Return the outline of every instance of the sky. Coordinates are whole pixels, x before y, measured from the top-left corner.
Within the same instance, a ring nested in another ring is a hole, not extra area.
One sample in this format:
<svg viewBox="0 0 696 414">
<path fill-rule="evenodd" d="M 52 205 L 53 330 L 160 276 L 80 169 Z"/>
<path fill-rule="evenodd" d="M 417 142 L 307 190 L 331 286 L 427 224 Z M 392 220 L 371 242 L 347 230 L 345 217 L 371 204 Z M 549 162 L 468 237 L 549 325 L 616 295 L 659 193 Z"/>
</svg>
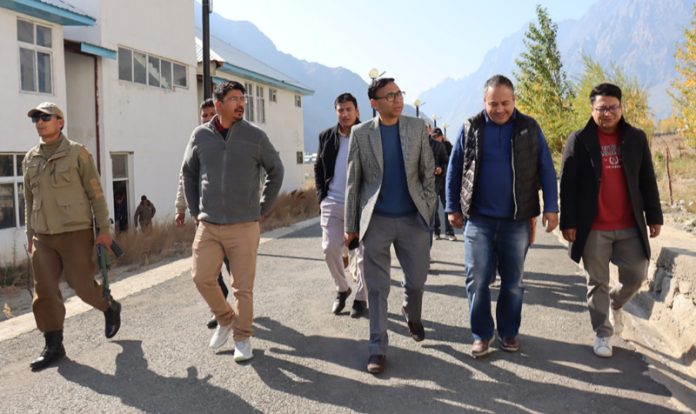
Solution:
<svg viewBox="0 0 696 414">
<path fill-rule="evenodd" d="M 543 5 L 556 23 L 570 19 L 579 19 L 596 0 L 501 0 L 497 1 L 473 0 L 431 0 L 424 2 L 404 0 L 213 0 L 213 11 L 229 19 L 250 21 L 272 40 L 278 49 L 299 58 L 333 67 L 341 66 L 357 73 L 369 83 L 368 74 L 371 68 L 395 78 L 410 100 L 449 77 L 456 79 L 474 72 L 482 62 L 486 52 L 500 44 L 502 40 L 524 28 L 536 18 L 535 8 L 537 3 Z"/>
</svg>

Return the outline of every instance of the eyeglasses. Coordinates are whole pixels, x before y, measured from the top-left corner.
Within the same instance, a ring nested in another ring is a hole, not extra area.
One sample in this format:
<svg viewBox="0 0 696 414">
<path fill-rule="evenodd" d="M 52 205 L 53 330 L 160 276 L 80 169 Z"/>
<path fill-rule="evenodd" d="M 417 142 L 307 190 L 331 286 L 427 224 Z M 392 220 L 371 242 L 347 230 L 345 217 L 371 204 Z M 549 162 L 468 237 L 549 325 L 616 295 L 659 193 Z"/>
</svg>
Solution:
<svg viewBox="0 0 696 414">
<path fill-rule="evenodd" d="M 240 102 L 244 102 L 246 101 L 246 97 L 244 96 L 230 96 L 224 99 L 234 103 Z"/>
<path fill-rule="evenodd" d="M 392 102 L 398 98 L 399 99 L 403 99 L 405 94 L 405 91 L 400 91 L 396 92 L 393 92 L 389 93 L 384 96 L 380 97 L 375 97 L 376 100 L 383 99 L 387 100 L 388 102 Z"/>
<path fill-rule="evenodd" d="M 34 124 L 38 122 L 39 119 L 43 121 L 44 122 L 49 122 L 52 118 L 55 115 L 42 113 L 43 114 L 36 114 L 32 115 L 31 119 Z"/>
<path fill-rule="evenodd" d="M 612 105 L 614 106 L 609 106 L 605 107 L 603 106 L 592 109 L 600 114 L 604 114 L 609 112 L 613 114 L 617 113 L 621 108 L 621 105 Z"/>
</svg>

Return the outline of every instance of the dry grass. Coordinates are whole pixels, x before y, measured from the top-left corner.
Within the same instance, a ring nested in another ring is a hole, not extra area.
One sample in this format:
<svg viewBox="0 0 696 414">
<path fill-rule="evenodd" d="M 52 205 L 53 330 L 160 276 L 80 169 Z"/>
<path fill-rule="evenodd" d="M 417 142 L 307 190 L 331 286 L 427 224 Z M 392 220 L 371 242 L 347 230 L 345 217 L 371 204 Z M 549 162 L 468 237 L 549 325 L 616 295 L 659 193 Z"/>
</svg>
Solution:
<svg viewBox="0 0 696 414">
<path fill-rule="evenodd" d="M 692 154 L 683 154 L 677 158 L 671 158 L 670 163 L 670 168 L 672 179 L 672 186 L 674 206 L 687 212 L 692 214 L 696 214 L 696 155 Z M 658 152 L 653 154 L 655 167 L 661 199 L 665 204 L 669 204 L 669 185 L 666 170 L 666 158 L 662 153 Z"/>
<path fill-rule="evenodd" d="M 319 213 L 319 205 L 313 188 L 303 190 L 296 190 L 289 193 L 285 193 L 280 195 L 271 213 L 261 225 L 261 231 L 263 232 L 282 227 L 317 216 Z"/>
<path fill-rule="evenodd" d="M 191 246 L 195 232 L 193 223 L 189 219 L 186 226 L 180 228 L 175 226 L 173 221 L 165 223 L 155 223 L 149 232 L 130 230 L 117 235 L 116 240 L 124 251 L 124 255 L 117 259 L 112 256 L 110 258 L 113 267 L 122 266 L 135 266 L 148 265 L 170 257 L 183 257 L 191 254 Z M 315 195 L 314 188 L 303 190 L 298 190 L 280 195 L 272 212 L 261 225 L 262 232 L 285 226 L 317 216 L 319 211 L 319 207 Z M 0 287 L 19 286 L 25 286 L 30 275 L 28 263 L 25 258 L 15 264 L 0 266 Z"/>
</svg>

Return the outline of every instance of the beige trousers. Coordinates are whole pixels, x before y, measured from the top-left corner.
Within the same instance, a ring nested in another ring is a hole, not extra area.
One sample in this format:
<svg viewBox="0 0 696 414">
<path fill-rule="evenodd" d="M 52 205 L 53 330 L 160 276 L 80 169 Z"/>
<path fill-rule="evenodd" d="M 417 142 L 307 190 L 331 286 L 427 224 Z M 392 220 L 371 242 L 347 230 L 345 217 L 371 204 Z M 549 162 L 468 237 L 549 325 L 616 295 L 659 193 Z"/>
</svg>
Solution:
<svg viewBox="0 0 696 414">
<path fill-rule="evenodd" d="M 204 222 L 199 223 L 192 247 L 193 253 L 193 261 L 192 272 L 193 280 L 198 290 L 221 326 L 228 326 L 232 324 L 234 341 L 239 341 L 252 336 L 253 309 L 253 287 L 255 276 L 257 254 L 260 238 L 260 230 L 259 223 L 255 221 L 242 223 L 221 225 Z M 230 260 L 231 286 L 235 301 L 233 307 L 227 302 L 218 284 L 217 279 L 225 255 Z"/>
</svg>

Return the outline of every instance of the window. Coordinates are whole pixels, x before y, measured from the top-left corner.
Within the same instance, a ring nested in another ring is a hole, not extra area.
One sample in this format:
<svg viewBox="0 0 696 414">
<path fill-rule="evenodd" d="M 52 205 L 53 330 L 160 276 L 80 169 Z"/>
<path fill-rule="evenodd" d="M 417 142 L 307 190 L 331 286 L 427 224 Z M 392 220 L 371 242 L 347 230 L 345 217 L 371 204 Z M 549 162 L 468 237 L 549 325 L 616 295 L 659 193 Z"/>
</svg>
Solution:
<svg viewBox="0 0 696 414">
<path fill-rule="evenodd" d="M 161 84 L 162 88 L 168 89 L 172 89 L 172 65 L 169 61 L 162 59 L 161 62 Z"/>
<path fill-rule="evenodd" d="M 160 59 L 149 55 L 148 60 L 148 84 L 152 86 L 159 87 L 160 85 Z"/>
<path fill-rule="evenodd" d="M 250 122 L 254 122 L 255 117 L 254 116 L 254 101 L 253 88 L 253 84 L 249 83 L 245 83 L 244 87 L 245 87 L 246 92 L 245 96 L 246 100 L 245 115 L 245 119 Z"/>
<path fill-rule="evenodd" d="M 119 79 L 165 89 L 170 89 L 174 86 L 188 88 L 187 77 L 187 67 L 154 55 L 129 49 L 124 47 L 119 47 L 118 50 Z"/>
<path fill-rule="evenodd" d="M 295 106 L 299 108 L 301 108 L 302 104 L 302 100 L 300 95 L 295 95 Z"/>
<path fill-rule="evenodd" d="M 256 86 L 257 110 L 257 123 L 266 123 L 265 114 L 265 103 L 264 88 L 261 86 Z"/>
<path fill-rule="evenodd" d="M 132 58 L 133 54 L 131 50 L 123 48 L 118 48 L 119 79 L 129 81 L 133 81 L 132 66 L 133 68 Z"/>
<path fill-rule="evenodd" d="M 36 92 L 52 94 L 52 29 L 46 26 L 42 26 L 29 21 L 17 19 L 17 39 L 19 43 L 20 79 L 20 87 L 22 91 Z"/>
<path fill-rule="evenodd" d="M 25 225 L 25 205 L 23 189 L 23 177 L 21 164 L 24 156 L 24 153 L 0 153 L 0 229 L 20 227 Z"/>
<path fill-rule="evenodd" d="M 277 90 L 275 89 L 269 88 L 269 102 L 273 102 L 273 103 L 277 102 Z"/>
<path fill-rule="evenodd" d="M 173 66 L 173 73 L 174 85 L 177 86 L 187 88 L 186 66 L 174 63 Z"/>
</svg>

